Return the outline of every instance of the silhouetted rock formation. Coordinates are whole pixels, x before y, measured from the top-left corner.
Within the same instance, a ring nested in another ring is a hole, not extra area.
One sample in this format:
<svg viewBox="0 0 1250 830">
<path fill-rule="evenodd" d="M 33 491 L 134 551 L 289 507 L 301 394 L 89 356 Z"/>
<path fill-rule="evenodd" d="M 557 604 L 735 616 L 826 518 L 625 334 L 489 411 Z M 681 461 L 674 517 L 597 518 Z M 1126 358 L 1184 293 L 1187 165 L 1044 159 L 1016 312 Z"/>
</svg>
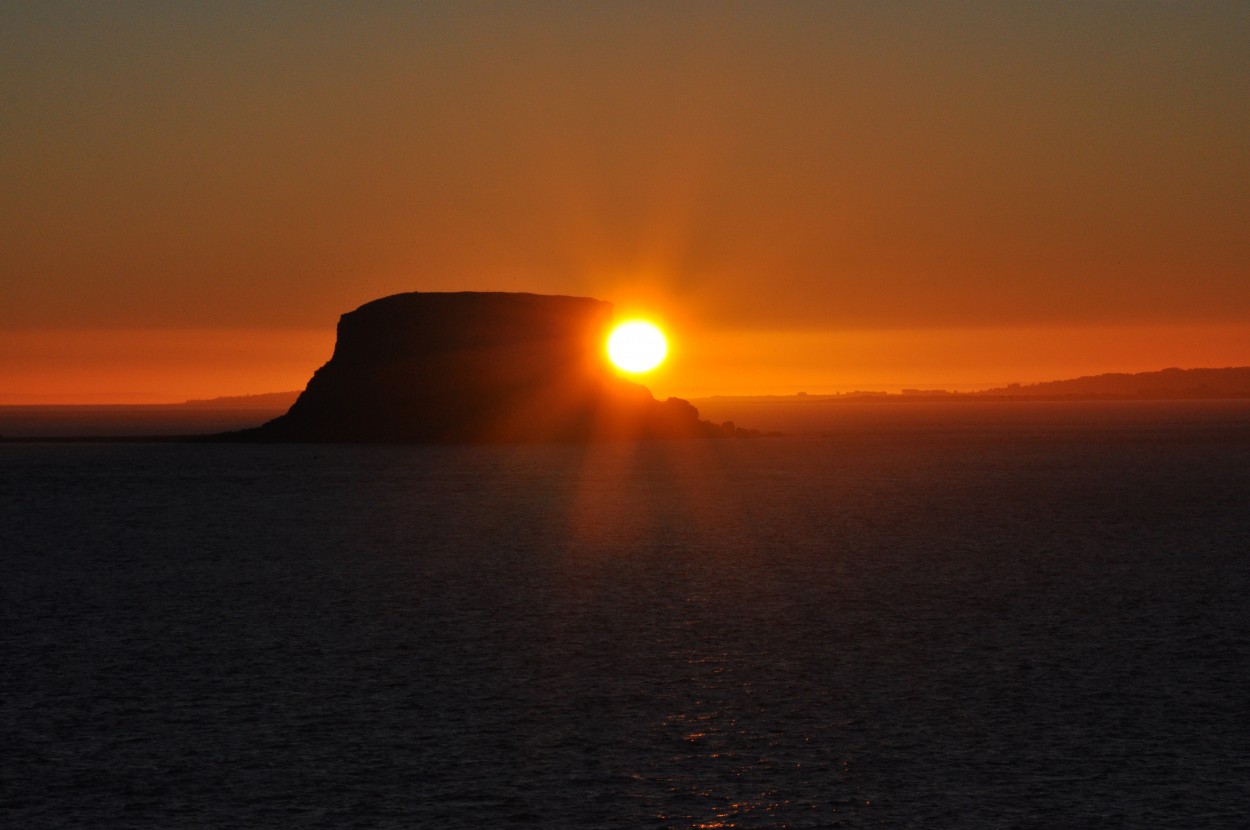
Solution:
<svg viewBox="0 0 1250 830">
<path fill-rule="evenodd" d="M 223 440 L 337 442 L 506 442 L 688 437 L 735 434 L 742 431 L 699 421 L 696 408 L 677 397 L 659 403 L 645 387 L 617 377 L 607 365 L 603 345 L 612 315 L 612 305 L 588 298 L 502 293 L 411 293 L 380 298 L 340 317 L 333 357 L 315 373 L 288 413 L 255 429 L 219 436 Z"/>
</svg>

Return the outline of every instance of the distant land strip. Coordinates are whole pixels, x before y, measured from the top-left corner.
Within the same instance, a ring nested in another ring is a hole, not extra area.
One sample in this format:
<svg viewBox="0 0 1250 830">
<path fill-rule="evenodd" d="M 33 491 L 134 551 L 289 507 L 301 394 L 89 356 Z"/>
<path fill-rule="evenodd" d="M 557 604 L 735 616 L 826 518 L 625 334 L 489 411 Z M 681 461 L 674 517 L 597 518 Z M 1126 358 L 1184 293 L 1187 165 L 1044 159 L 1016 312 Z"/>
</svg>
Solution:
<svg viewBox="0 0 1250 830">
<path fill-rule="evenodd" d="M 286 409 L 292 404 L 300 394 L 299 390 L 291 391 L 256 394 L 239 396 L 226 396 L 207 399 L 190 399 L 183 403 L 171 405 L 191 408 L 212 409 Z"/>
<path fill-rule="evenodd" d="M 1025 385 L 1017 384 L 977 391 L 962 392 L 939 389 L 904 389 L 898 393 L 878 391 L 855 391 L 842 393 L 747 396 L 708 396 L 691 400 L 724 401 L 833 402 L 875 400 L 902 401 L 968 401 L 1013 399 L 1043 401 L 1080 400 L 1195 400 L 1250 399 L 1250 367 L 1185 369 L 1174 368 L 1142 373 L 1111 373 Z"/>
<path fill-rule="evenodd" d="M 906 400 L 927 399 L 968 399 L 1115 400 L 1250 399 L 1250 367 L 1219 368 L 1168 369 L 1137 373 L 1110 373 L 1029 384 L 1014 384 L 977 391 L 950 391 L 943 389 L 903 389 L 900 393 L 859 390 L 849 392 L 810 394 L 803 392 L 792 394 L 691 396 L 690 400 L 833 400 L 878 399 Z M 284 411 L 301 395 L 299 390 L 190 400 L 177 403 L 147 404 L 0 404 L 0 411 L 65 409 L 120 410 L 128 409 L 165 410 L 179 409 L 198 410 L 210 409 Z"/>
<path fill-rule="evenodd" d="M 109 442 L 175 442 L 202 439 L 203 435 L 256 426 L 286 412 L 301 393 L 292 391 L 252 395 L 230 396 L 166 404 L 88 404 L 0 405 L 0 443 L 49 441 L 70 443 Z M 858 391 L 833 394 L 809 394 L 736 396 L 726 395 L 691 397 L 691 404 L 714 411 L 727 404 L 772 404 L 780 406 L 828 405 L 878 402 L 903 405 L 916 402 L 977 402 L 1246 400 L 1250 398 L 1250 367 L 1171 369 L 1140 373 L 1113 373 L 1025 385 L 1016 384 L 973 392 L 959 392 L 936 389 L 906 389 L 897 393 Z"/>
</svg>

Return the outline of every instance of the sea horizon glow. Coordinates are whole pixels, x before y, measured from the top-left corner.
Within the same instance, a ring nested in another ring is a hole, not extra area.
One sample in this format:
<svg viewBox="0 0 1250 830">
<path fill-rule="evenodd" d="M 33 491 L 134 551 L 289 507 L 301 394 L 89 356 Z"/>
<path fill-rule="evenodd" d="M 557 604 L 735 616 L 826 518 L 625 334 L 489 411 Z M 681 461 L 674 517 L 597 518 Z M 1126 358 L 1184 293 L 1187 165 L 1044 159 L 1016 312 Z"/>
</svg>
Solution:
<svg viewBox="0 0 1250 830">
<path fill-rule="evenodd" d="M 1027 384 L 1114 372 L 1137 373 L 1170 368 L 1219 368 L 1249 364 L 1250 325 L 1163 325 L 822 331 L 744 331 L 702 328 L 684 321 L 680 327 L 680 361 L 671 357 L 646 376 L 646 385 L 656 396 L 768 395 L 866 390 L 897 392 L 905 388 L 976 391 L 1018 383 Z M 172 329 L 57 331 L 0 330 L 0 405 L 154 404 L 299 390 L 334 351 L 335 333 L 332 319 L 319 329 Z M 813 356 L 823 365 L 813 368 Z"/>
</svg>

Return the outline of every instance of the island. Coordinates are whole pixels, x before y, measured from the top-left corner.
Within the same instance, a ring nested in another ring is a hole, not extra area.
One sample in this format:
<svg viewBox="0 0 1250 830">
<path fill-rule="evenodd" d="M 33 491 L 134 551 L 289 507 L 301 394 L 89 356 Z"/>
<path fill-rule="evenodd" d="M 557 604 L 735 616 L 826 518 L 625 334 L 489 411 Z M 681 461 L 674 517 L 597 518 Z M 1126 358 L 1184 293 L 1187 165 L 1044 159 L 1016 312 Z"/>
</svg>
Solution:
<svg viewBox="0 0 1250 830">
<path fill-rule="evenodd" d="M 498 292 L 409 292 L 377 299 L 341 316 L 333 355 L 312 377 L 286 413 L 258 427 L 211 436 L 216 441 L 252 442 L 487 443 L 655 439 L 747 436 L 751 431 L 699 419 L 696 407 L 674 396 L 659 402 L 646 387 L 619 376 L 605 360 L 604 344 L 613 316 L 612 304 L 591 298 Z"/>
</svg>

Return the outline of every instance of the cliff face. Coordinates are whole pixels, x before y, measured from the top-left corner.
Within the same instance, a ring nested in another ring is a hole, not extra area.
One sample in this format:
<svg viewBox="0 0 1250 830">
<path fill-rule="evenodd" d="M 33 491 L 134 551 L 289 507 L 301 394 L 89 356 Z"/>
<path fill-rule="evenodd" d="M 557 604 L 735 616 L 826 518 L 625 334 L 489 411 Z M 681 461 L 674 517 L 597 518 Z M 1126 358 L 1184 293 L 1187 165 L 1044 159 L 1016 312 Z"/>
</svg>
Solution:
<svg viewBox="0 0 1250 830">
<path fill-rule="evenodd" d="M 340 317 L 333 357 L 315 373 L 288 413 L 256 429 L 233 435 L 238 440 L 388 442 L 592 440 L 610 438 L 683 437 L 717 433 L 721 429 L 699 421 L 696 408 L 678 398 L 657 402 L 646 388 L 617 377 L 607 364 L 602 348 L 612 313 L 611 304 L 587 298 L 499 293 L 413 293 L 376 300 Z"/>
</svg>

